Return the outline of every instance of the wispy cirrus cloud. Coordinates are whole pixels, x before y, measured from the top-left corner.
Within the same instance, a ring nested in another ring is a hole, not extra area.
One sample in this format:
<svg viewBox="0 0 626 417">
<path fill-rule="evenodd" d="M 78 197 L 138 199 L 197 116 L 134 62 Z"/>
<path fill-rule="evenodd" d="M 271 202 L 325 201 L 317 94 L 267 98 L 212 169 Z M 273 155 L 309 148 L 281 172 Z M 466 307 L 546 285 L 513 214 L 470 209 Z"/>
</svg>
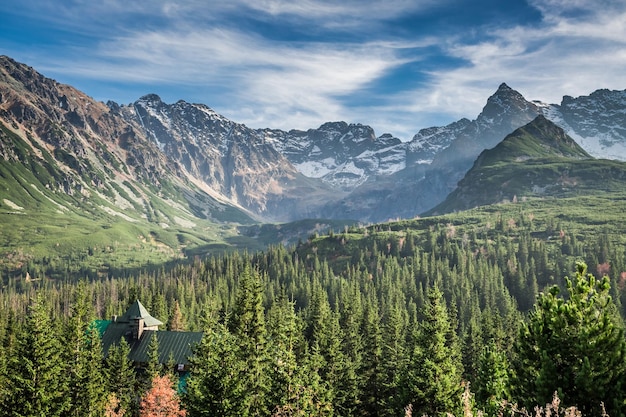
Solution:
<svg viewBox="0 0 626 417">
<path fill-rule="evenodd" d="M 427 87 L 409 93 L 420 100 L 414 100 L 411 107 L 417 113 L 427 111 L 443 112 L 458 116 L 475 116 L 485 102 L 485 98 L 492 93 L 500 82 L 505 82 L 525 95 L 527 99 L 538 99 L 551 103 L 559 103 L 563 95 L 586 95 L 600 88 L 626 89 L 626 36 L 626 4 L 618 1 L 605 1 L 602 7 L 595 2 L 580 0 L 538 0 L 531 3 L 543 14 L 539 24 L 494 28 L 479 42 L 467 43 L 462 39 L 449 38 L 444 49 L 444 54 L 461 59 L 465 63 L 453 69 L 431 72 L 431 82 Z"/>
<path fill-rule="evenodd" d="M 86 78 L 92 77 L 107 78 L 113 81 L 123 80 L 147 85 L 162 82 L 191 87 L 198 86 L 207 89 L 229 86 L 228 96 L 232 106 L 222 103 L 222 110 L 234 113 L 243 112 L 248 123 L 269 123 L 280 120 L 281 127 L 306 128 L 325 121 L 350 116 L 338 97 L 351 94 L 395 66 L 402 64 L 403 59 L 396 57 L 394 51 L 405 46 L 395 43 L 336 44 L 305 42 L 277 42 L 225 29 L 213 29 L 193 32 L 139 32 L 101 43 L 90 61 L 83 61 L 82 65 L 67 66 L 63 61 L 59 67 L 47 67 L 51 70 Z"/>
<path fill-rule="evenodd" d="M 408 140 L 419 128 L 476 116 L 500 82 L 506 82 L 529 98 L 558 103 L 562 95 L 585 95 L 598 88 L 626 88 L 626 24 L 626 5 L 620 0 L 512 0 L 505 5 L 496 0 L 477 0 L 475 7 L 467 10 L 461 0 L 432 1 L 390 0 L 348 0 L 341 2 L 326 0 L 233 0 L 228 2 L 199 0 L 136 2 L 117 0 L 89 1 L 9 0 L 0 7 L 0 27 L 4 16 L 13 16 L 38 27 L 30 41 L 21 39 L 32 33 L 24 30 L 24 36 L 6 36 L 5 53 L 22 57 L 43 73 L 77 85 L 96 98 L 129 102 L 150 91 L 172 100 L 182 99 L 205 103 L 235 120 L 255 127 L 310 128 L 332 119 L 372 124 L 379 134 L 388 131 Z M 527 17 L 519 18 L 507 8 L 513 5 Z"/>
</svg>

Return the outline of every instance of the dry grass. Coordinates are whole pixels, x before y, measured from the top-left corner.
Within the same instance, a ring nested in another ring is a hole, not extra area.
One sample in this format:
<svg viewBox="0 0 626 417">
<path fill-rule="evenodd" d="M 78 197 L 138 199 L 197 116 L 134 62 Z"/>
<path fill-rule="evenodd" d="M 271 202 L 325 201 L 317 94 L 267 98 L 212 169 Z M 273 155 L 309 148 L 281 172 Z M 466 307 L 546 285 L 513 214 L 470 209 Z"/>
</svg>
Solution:
<svg viewBox="0 0 626 417">
<path fill-rule="evenodd" d="M 574 406 L 566 407 L 568 408 L 561 407 L 561 401 L 555 391 L 552 401 L 544 406 L 535 406 L 532 413 L 524 408 L 519 408 L 517 404 L 513 404 L 503 401 L 500 408 L 495 417 L 582 417 L 582 413 Z M 465 384 L 465 388 L 462 395 L 463 417 L 484 417 L 486 414 L 481 410 L 476 410 L 473 404 L 473 395 L 469 388 L 469 384 Z M 413 406 L 410 404 L 405 407 L 405 417 L 412 417 L 413 413 Z M 601 404 L 602 412 L 601 417 L 609 417 L 605 409 L 604 404 Z M 456 417 L 451 413 L 447 413 L 447 417 Z"/>
</svg>

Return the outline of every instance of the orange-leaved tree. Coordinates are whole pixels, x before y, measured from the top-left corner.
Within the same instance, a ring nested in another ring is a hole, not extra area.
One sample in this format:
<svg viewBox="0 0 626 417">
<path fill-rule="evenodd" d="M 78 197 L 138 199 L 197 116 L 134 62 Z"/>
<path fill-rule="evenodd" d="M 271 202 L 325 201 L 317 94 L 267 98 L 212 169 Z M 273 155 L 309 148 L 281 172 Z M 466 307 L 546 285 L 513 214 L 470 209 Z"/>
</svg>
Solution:
<svg viewBox="0 0 626 417">
<path fill-rule="evenodd" d="M 162 376 L 156 375 L 153 378 L 151 387 L 142 398 L 140 406 L 140 417 L 186 417 L 186 410 L 181 407 L 180 399 L 176 391 L 173 387 L 173 381 L 169 375 Z"/>
</svg>

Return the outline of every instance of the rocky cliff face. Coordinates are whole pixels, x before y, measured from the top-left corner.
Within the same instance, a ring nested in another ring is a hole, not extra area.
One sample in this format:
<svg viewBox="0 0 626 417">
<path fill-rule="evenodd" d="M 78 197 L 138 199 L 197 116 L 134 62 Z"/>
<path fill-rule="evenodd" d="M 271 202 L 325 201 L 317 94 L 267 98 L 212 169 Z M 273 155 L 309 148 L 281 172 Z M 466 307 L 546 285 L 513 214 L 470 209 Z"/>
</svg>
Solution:
<svg viewBox="0 0 626 417">
<path fill-rule="evenodd" d="M 140 125 L 146 134 L 167 158 L 182 166 L 183 175 L 200 183 L 207 191 L 238 205 L 266 220 L 279 221 L 292 220 L 298 218 L 316 205 L 318 200 L 323 200 L 329 192 L 323 185 L 304 176 L 279 152 L 268 142 L 263 134 L 247 127 L 229 120 L 202 104 L 191 104 L 181 100 L 173 104 L 165 104 L 157 95 L 148 95 L 127 106 L 119 106 L 113 103 L 108 104 L 112 110 L 131 123 Z"/>
<path fill-rule="evenodd" d="M 38 73 L 34 69 L 5 57 L 0 57 L 0 121 L 4 130 L 2 146 L 6 161 L 11 157 L 11 150 L 19 149 L 19 162 L 28 167 L 48 192 L 83 197 L 85 205 L 76 209 L 112 212 L 130 218 L 159 221 L 165 227 L 172 218 L 167 221 L 152 208 L 158 198 L 165 205 L 178 208 L 180 212 L 179 220 L 184 223 L 184 218 L 211 218 L 213 211 L 223 211 L 223 204 L 210 197 L 184 175 L 185 168 L 175 160 L 168 158 L 146 134 L 141 125 L 121 117 L 104 104 L 96 101 L 70 86 L 61 84 Z M 74 201 L 74 205 L 83 203 Z"/>
<path fill-rule="evenodd" d="M 344 122 L 328 122 L 316 129 L 310 129 L 306 132 L 294 130 L 288 132 L 267 129 L 260 131 L 269 143 L 282 154 L 302 173 L 311 178 L 317 178 L 334 189 L 350 191 L 374 177 L 389 175 L 404 168 L 406 163 L 407 144 L 388 134 L 377 137 L 371 127 L 359 124 L 348 124 Z"/>
<path fill-rule="evenodd" d="M 69 177 L 75 174 L 88 176 L 95 170 L 129 176 L 136 180 L 149 181 L 158 185 L 162 172 L 173 169 L 152 143 L 146 139 L 140 129 L 112 116 L 105 105 L 95 101 L 76 89 L 44 77 L 31 68 L 3 56 L 0 60 L 0 115 L 3 122 L 13 130 L 27 137 L 32 144 L 50 150 L 62 164 L 71 165 L 67 171 Z M 93 186 L 104 186 L 95 177 Z M 127 172 L 119 169 L 124 165 L 131 167 Z"/>
<path fill-rule="evenodd" d="M 70 194 L 99 193 L 120 207 L 149 207 L 151 196 L 141 190 L 150 190 L 171 202 L 182 201 L 193 215 L 210 218 L 226 206 L 245 211 L 261 220 L 286 221 L 312 217 L 351 219 L 372 222 L 416 216 L 440 203 L 454 188 L 483 150 L 492 148 L 510 133 L 542 114 L 561 127 L 593 156 L 626 159 L 626 92 L 601 90 L 584 97 L 565 97 L 559 106 L 527 101 L 521 94 L 502 83 L 475 120 L 463 119 L 445 126 L 422 129 L 407 143 L 386 133 L 378 137 L 370 126 L 329 121 L 316 129 L 284 131 L 269 129 L 252 129 L 227 119 L 206 106 L 182 101 L 168 105 L 155 95 L 146 95 L 130 105 L 103 104 L 70 87 L 46 78 L 31 68 L 3 56 L 0 60 L 0 120 L 8 131 L 17 134 L 27 142 L 31 153 L 43 162 L 48 154 L 60 173 L 49 187 Z M 6 159 L 20 159 L 7 139 L 0 147 L 0 154 Z"/>
<path fill-rule="evenodd" d="M 505 84 L 501 84 L 498 89 L 487 101 L 486 105 L 476 119 L 466 124 L 459 130 L 450 146 L 440 152 L 434 157 L 431 169 L 427 175 L 426 181 L 433 185 L 431 192 L 434 198 L 441 201 L 447 194 L 453 190 L 457 183 L 472 165 L 477 156 L 485 149 L 490 149 L 499 143 L 507 134 L 533 120 L 540 112 L 540 107 L 524 99 L 522 95 Z"/>
<path fill-rule="evenodd" d="M 577 97 L 565 96 L 560 105 L 543 105 L 542 110 L 545 116 L 561 127 L 592 155 L 599 158 L 626 160 L 626 90 L 620 91 L 602 89 L 594 92 L 588 96 Z"/>
</svg>

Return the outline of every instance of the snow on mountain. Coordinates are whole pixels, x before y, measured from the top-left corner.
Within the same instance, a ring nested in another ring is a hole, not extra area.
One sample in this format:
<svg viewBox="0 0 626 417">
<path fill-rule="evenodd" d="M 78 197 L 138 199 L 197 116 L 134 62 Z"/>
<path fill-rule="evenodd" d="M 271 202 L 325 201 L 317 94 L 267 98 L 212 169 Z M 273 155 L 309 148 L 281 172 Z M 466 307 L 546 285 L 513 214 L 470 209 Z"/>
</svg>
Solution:
<svg viewBox="0 0 626 417">
<path fill-rule="evenodd" d="M 411 160 L 420 164 L 430 164 L 435 156 L 437 154 L 449 146 L 458 135 L 464 129 L 471 123 L 468 119 L 464 118 L 445 126 L 425 128 L 419 131 L 408 144 L 408 151 L 411 156 Z"/>
<path fill-rule="evenodd" d="M 568 96 L 564 96 L 560 105 L 553 104 L 549 105 L 542 105 L 542 111 L 547 118 L 561 127 L 587 151 L 593 156 L 599 158 L 626 160 L 626 90 L 621 91 L 601 89 L 594 92 L 587 96 L 582 96 L 575 98 Z"/>
<path fill-rule="evenodd" d="M 241 207 L 264 219 L 274 221 L 285 221 L 301 215 L 302 207 L 315 207 L 315 199 L 322 199 L 329 192 L 322 184 L 309 181 L 279 152 L 267 141 L 262 133 L 230 120 L 201 104 L 192 104 L 181 100 L 173 104 L 166 104 L 156 95 L 150 94 L 127 106 L 111 106 L 127 120 L 138 122 L 168 158 L 178 163 L 189 181 L 202 184 L 211 193 L 230 203 Z"/>
<path fill-rule="evenodd" d="M 407 144 L 389 134 L 377 137 L 371 127 L 359 124 L 349 124 L 345 122 L 328 122 L 315 129 L 305 131 L 293 130 L 288 132 L 268 129 L 260 130 L 264 136 L 265 141 L 270 144 L 289 160 L 303 175 L 313 178 L 317 178 L 332 187 L 347 191 L 352 190 L 375 176 L 392 174 L 401 170 L 406 166 Z"/>
<path fill-rule="evenodd" d="M 230 198 L 255 212 L 266 215 L 281 199 L 263 193 L 272 190 L 283 196 L 287 190 L 280 187 L 297 173 L 327 187 L 331 194 L 314 192 L 306 196 L 318 198 L 318 204 L 305 203 L 308 215 L 326 216 L 347 218 L 357 216 L 359 220 L 376 221 L 391 217 L 405 217 L 419 214 L 435 205 L 454 189 L 480 152 L 495 146 L 508 134 L 542 114 L 560 126 L 593 156 L 626 159 L 625 108 L 624 92 L 598 91 L 587 97 L 565 97 L 561 106 L 526 100 L 520 93 L 503 83 L 487 101 L 481 113 L 473 120 L 464 118 L 444 126 L 422 129 L 407 143 L 386 133 L 377 137 L 370 126 L 341 122 L 328 122 L 315 129 L 286 131 L 271 129 L 253 130 L 224 118 L 204 105 L 190 104 L 180 101 L 173 105 L 165 105 L 154 95 L 144 96 L 133 105 L 135 112 L 161 149 L 180 160 L 187 169 Z M 279 174 L 265 174 L 283 166 L 292 167 L 281 175 L 286 179 L 272 182 L 272 177 Z M 303 214 L 287 213 L 287 208 L 282 204 L 283 215 L 294 219 Z M 263 179 L 261 191 L 251 172 Z M 362 210 L 349 201 L 368 202 Z M 408 189 L 413 196 L 409 199 L 392 197 L 396 194 L 406 196 Z M 246 180 L 236 180 L 244 171 Z M 197 163 L 198 158 L 205 160 L 200 168 Z M 233 158 L 232 151 L 242 156 Z M 237 166 L 234 174 L 228 172 Z"/>
</svg>

